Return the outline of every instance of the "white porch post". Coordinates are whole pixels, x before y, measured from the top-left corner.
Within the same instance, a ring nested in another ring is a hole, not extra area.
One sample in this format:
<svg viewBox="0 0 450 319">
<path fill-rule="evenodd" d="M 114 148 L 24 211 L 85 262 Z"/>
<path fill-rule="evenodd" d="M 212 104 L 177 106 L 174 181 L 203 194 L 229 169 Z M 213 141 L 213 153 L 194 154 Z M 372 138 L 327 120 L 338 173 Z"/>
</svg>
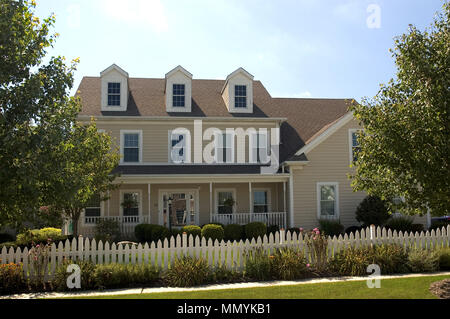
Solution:
<svg viewBox="0 0 450 319">
<path fill-rule="evenodd" d="M 148 188 L 147 186 L 148 190 L 147 188 L 148 196 L 148 218 L 147 222 L 150 223 L 151 219 L 151 184 L 149 183 L 147 184 Z"/>
<path fill-rule="evenodd" d="M 108 199 L 107 200 L 107 215 L 109 218 L 110 214 L 110 191 L 108 191 L 107 194 Z"/>
<path fill-rule="evenodd" d="M 213 213 L 213 209 L 212 196 L 212 182 L 210 182 L 209 187 L 209 193 L 210 209 L 210 222 L 212 222 L 213 216 L 212 218 Z"/>
<path fill-rule="evenodd" d="M 283 212 L 287 213 L 285 212 L 287 212 L 286 207 L 286 182 L 283 182 Z"/>
<path fill-rule="evenodd" d="M 252 184 L 253 183 L 249 182 L 249 204 L 250 218 L 250 222 L 252 222 L 253 218 L 253 207 L 252 190 Z"/>
</svg>

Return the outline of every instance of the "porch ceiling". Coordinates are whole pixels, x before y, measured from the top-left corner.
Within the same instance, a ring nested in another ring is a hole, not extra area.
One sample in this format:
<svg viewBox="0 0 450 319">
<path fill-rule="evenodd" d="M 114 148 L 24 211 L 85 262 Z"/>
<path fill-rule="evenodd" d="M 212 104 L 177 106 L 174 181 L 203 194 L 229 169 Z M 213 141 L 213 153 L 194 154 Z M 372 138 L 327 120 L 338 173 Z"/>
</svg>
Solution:
<svg viewBox="0 0 450 319">
<path fill-rule="evenodd" d="M 177 175 L 127 175 L 118 177 L 115 181 L 116 183 L 131 184 L 144 184 L 148 183 L 155 184 L 182 184 L 205 183 L 244 183 L 253 182 L 257 183 L 270 182 L 287 182 L 289 179 L 289 174 L 260 175 L 254 174 L 237 174 L 233 175 L 227 174 L 212 174 L 208 175 L 200 174 L 202 175 L 190 174 L 181 174 Z"/>
</svg>

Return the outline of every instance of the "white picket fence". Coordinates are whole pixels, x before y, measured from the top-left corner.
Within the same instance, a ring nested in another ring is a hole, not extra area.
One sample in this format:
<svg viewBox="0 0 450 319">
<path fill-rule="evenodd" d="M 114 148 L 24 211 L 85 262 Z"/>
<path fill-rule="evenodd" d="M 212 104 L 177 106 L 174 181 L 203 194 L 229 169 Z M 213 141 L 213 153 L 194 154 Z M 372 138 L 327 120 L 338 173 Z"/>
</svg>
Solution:
<svg viewBox="0 0 450 319">
<path fill-rule="evenodd" d="M 118 263 L 123 264 L 129 263 L 134 264 L 150 264 L 163 269 L 168 269 L 175 258 L 185 255 L 205 258 L 211 266 L 225 265 L 235 269 L 243 269 L 246 253 L 252 249 L 261 248 L 270 253 L 278 248 L 293 247 L 304 251 L 306 257 L 308 255 L 307 239 L 304 235 L 282 231 L 256 239 L 230 242 L 209 240 L 184 234 L 161 241 L 136 245 L 132 244 L 110 243 L 97 242 L 93 239 L 80 237 L 64 243 L 52 244 L 49 255 L 47 278 L 52 277 L 57 266 L 67 259 L 76 260 L 89 260 L 96 264 Z M 328 237 L 328 257 L 330 258 L 342 249 L 349 247 L 363 247 L 376 244 L 397 244 L 404 247 L 430 249 L 450 246 L 450 226 L 444 228 L 429 232 L 404 233 L 378 228 L 367 228 L 353 234 L 336 237 Z M 3 247 L 0 256 L 0 264 L 13 263 L 22 263 L 25 274 L 29 276 L 33 271 L 28 248 L 23 250 Z"/>
</svg>

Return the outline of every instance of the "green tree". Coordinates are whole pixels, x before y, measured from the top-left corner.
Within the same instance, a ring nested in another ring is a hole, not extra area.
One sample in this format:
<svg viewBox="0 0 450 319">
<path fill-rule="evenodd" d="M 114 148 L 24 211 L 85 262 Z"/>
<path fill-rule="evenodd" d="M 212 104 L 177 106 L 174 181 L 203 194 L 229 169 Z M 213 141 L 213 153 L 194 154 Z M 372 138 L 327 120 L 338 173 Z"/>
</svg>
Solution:
<svg viewBox="0 0 450 319">
<path fill-rule="evenodd" d="M 69 92 L 73 85 L 73 76 L 78 60 L 74 60 L 67 66 L 63 57 L 46 57 L 47 51 L 53 45 L 58 34 L 50 34 L 50 29 L 55 22 L 54 15 L 41 21 L 34 13 L 35 2 L 7 0 L 0 0 L 0 190 L 0 226 L 10 225 L 19 229 L 25 221 L 32 221 L 39 217 L 41 206 L 60 205 L 60 198 L 66 199 L 79 193 L 86 194 L 84 188 L 86 184 L 78 183 L 78 191 L 64 184 L 71 181 L 63 179 L 70 167 L 87 166 L 85 172 L 92 174 L 85 179 L 87 185 L 96 191 L 104 188 L 94 181 L 103 180 L 103 167 L 98 167 L 99 176 L 88 168 L 102 160 L 116 162 L 116 158 L 106 156 L 97 158 L 111 141 L 103 134 L 98 134 L 95 125 L 82 126 L 75 121 L 80 109 L 80 100 L 70 96 Z M 108 167 L 115 166 L 110 162 L 102 163 Z M 77 152 L 71 147 L 77 147 Z"/>
<path fill-rule="evenodd" d="M 396 197 L 403 198 L 403 201 L 390 201 L 390 205 L 408 214 L 424 214 L 428 209 L 435 216 L 448 214 L 450 205 L 449 136 L 450 68 L 450 5 L 447 1 L 443 6 L 443 12 L 437 15 L 431 27 L 421 32 L 411 25 L 408 32 L 395 39 L 395 49 L 391 50 L 397 69 L 396 78 L 390 80 L 387 85 L 382 85 L 377 95 L 371 99 L 364 99 L 360 104 L 354 103 L 349 107 L 364 128 L 364 133 L 359 135 L 358 140 L 361 148 L 355 163 L 356 171 L 352 178 L 352 186 L 357 190 L 364 190 L 383 199 L 391 200 Z"/>
</svg>

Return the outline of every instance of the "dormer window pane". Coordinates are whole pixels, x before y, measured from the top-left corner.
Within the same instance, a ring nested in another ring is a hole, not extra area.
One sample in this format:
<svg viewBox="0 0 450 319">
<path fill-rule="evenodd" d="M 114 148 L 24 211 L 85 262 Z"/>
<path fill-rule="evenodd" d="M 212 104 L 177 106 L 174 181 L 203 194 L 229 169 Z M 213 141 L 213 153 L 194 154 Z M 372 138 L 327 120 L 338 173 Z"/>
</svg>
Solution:
<svg viewBox="0 0 450 319">
<path fill-rule="evenodd" d="M 120 83 L 117 83 L 112 82 L 108 83 L 108 106 L 120 106 Z"/>
<path fill-rule="evenodd" d="M 247 101 L 246 86 L 244 85 L 236 85 L 235 88 L 235 107 L 238 108 L 246 108 L 247 106 Z"/>
<path fill-rule="evenodd" d="M 185 107 L 185 85 L 183 84 L 173 84 L 173 107 Z"/>
</svg>

